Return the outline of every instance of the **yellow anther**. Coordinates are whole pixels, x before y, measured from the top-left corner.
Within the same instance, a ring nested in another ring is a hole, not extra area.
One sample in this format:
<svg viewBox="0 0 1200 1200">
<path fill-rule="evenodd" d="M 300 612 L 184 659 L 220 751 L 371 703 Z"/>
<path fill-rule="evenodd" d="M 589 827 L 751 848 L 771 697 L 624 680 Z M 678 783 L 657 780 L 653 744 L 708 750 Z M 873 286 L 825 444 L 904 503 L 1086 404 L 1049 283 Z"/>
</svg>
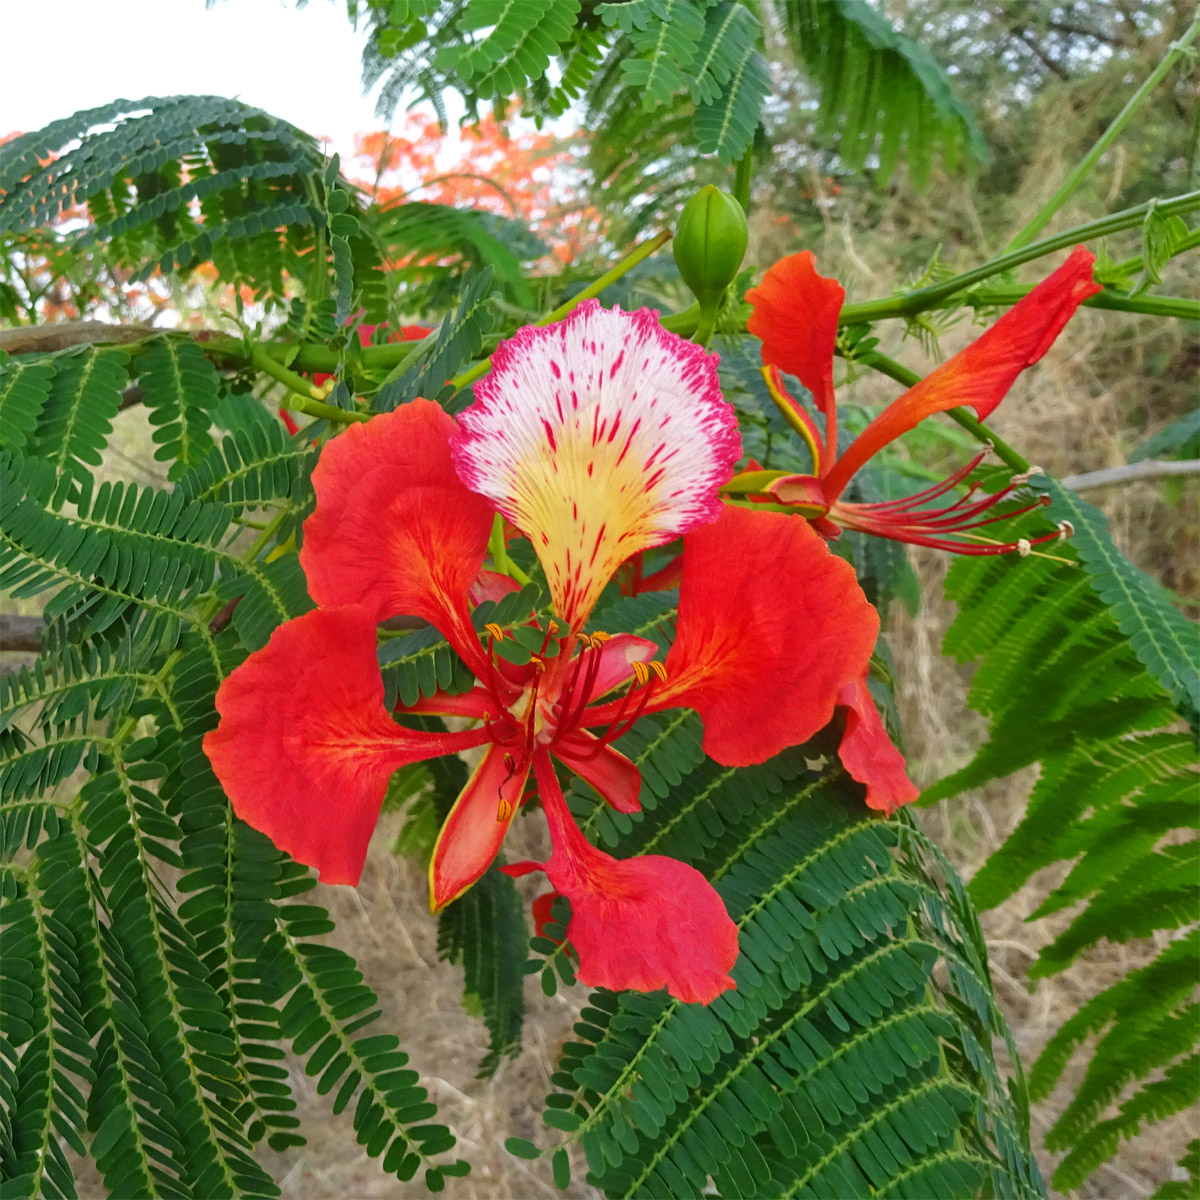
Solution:
<svg viewBox="0 0 1200 1200">
<path fill-rule="evenodd" d="M 545 664 L 544 659 L 535 654 L 531 654 L 530 661 L 537 671 L 541 671 L 545 669 Z"/>
<path fill-rule="evenodd" d="M 589 636 L 594 646 L 598 646 L 611 639 L 611 635 L 603 631 L 595 631 Z"/>
<path fill-rule="evenodd" d="M 485 629 L 495 641 L 500 641 L 504 640 L 505 634 L 501 627 L 495 623 L 486 623 Z"/>
<path fill-rule="evenodd" d="M 667 672 L 664 664 L 656 660 L 652 660 L 646 665 L 653 671 L 660 683 L 666 684 L 668 677 Z"/>
<path fill-rule="evenodd" d="M 559 629 L 558 623 L 554 620 L 550 619 L 547 625 L 547 631 L 549 635 L 553 635 L 557 633 Z"/>
<path fill-rule="evenodd" d="M 506 822 L 512 816 L 512 806 L 508 801 L 501 799 L 498 806 L 497 817 L 497 822 L 500 823 Z"/>
<path fill-rule="evenodd" d="M 638 685 L 643 687 L 648 682 L 650 674 L 649 669 L 644 662 L 635 661 L 630 664 Z"/>
</svg>

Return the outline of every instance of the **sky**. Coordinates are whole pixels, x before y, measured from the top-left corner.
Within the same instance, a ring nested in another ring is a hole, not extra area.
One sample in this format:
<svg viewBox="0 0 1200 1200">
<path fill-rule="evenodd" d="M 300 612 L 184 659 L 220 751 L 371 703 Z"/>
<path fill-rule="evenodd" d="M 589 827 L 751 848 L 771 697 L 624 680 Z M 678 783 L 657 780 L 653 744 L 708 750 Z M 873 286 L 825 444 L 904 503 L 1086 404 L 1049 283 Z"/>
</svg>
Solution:
<svg viewBox="0 0 1200 1200">
<path fill-rule="evenodd" d="M 211 94 L 238 98 L 329 142 L 344 158 L 353 152 L 353 134 L 387 126 L 374 113 L 374 98 L 362 95 L 360 55 L 366 34 L 352 30 L 343 0 L 311 0 L 303 10 L 284 0 L 219 0 L 207 11 L 204 0 L 0 0 L 0 39 L 5 47 L 0 72 L 0 134 L 35 130 L 70 113 L 117 99 L 184 94 Z"/>
</svg>

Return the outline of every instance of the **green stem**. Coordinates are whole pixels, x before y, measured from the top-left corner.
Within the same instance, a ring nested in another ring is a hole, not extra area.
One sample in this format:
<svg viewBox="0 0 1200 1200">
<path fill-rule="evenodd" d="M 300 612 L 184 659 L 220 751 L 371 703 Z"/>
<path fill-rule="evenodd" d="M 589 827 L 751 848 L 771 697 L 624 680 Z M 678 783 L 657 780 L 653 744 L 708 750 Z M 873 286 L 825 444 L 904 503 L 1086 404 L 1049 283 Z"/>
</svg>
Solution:
<svg viewBox="0 0 1200 1200">
<path fill-rule="evenodd" d="M 1200 33 L 1200 16 L 1197 16 L 1182 37 L 1171 45 L 1168 53 L 1130 99 L 1089 151 L 1050 198 L 1006 246 L 1006 251 L 1017 250 L 1029 244 L 1075 191 L 1115 140 L 1125 128 L 1136 112 Z"/>
<path fill-rule="evenodd" d="M 488 547 L 493 563 L 497 571 L 510 576 L 523 586 L 528 585 L 531 581 L 529 575 L 513 562 L 507 553 L 504 530 L 505 526 L 504 518 L 500 513 L 496 513 L 494 519 Z"/>
<path fill-rule="evenodd" d="M 326 404 L 320 398 L 323 394 L 307 380 L 284 367 L 274 359 L 263 344 L 253 344 L 250 354 L 250 361 L 253 366 L 286 386 L 292 394 L 287 399 L 285 407 L 308 415 L 342 423 L 364 422 L 370 419 L 367 414 L 345 410 Z"/>
<path fill-rule="evenodd" d="M 637 247 L 606 272 L 569 300 L 535 322 L 535 326 L 546 326 L 562 319 L 587 299 L 593 298 L 655 252 L 673 236 L 670 230 L 664 230 L 648 241 Z M 491 363 L 490 357 L 480 361 L 467 371 L 454 378 L 451 382 L 456 391 L 461 389 L 487 373 Z"/>
<path fill-rule="evenodd" d="M 1030 467 L 1029 462 L 1014 449 L 1002 440 L 972 413 L 965 408 L 956 407 L 945 411 L 948 415 L 983 444 L 990 445 L 1001 460 L 1016 472 L 1027 472 Z M 912 387 L 921 381 L 921 376 L 890 357 L 876 352 L 857 359 L 861 364 L 869 367 L 908 387 Z"/>
<path fill-rule="evenodd" d="M 1185 298 L 1150 295 L 1125 296 L 1105 290 L 1084 300 L 1084 306 L 1108 310 L 1149 314 L 1187 320 L 1200 320 L 1200 301 Z M 1009 306 L 1017 303 L 1033 289 L 1029 287 L 1012 286 L 1008 287 L 992 287 L 974 291 L 964 298 L 964 302 L 974 307 Z"/>
<path fill-rule="evenodd" d="M 1157 202 L 1149 202 L 1075 227 L 1038 242 L 999 256 L 980 266 L 941 282 L 899 296 L 844 306 L 839 317 L 839 325 L 857 324 L 892 317 L 909 316 L 935 307 L 956 294 L 992 276 L 1012 269 L 1024 263 L 1084 241 L 1106 236 L 1141 224 L 1151 207 L 1164 216 L 1177 215 L 1200 208 L 1200 190 Z"/>
<path fill-rule="evenodd" d="M 672 236 L 671 230 L 663 230 L 653 238 L 637 247 L 591 284 L 569 300 L 534 323 L 538 326 L 544 326 L 560 320 L 566 316 L 585 300 L 596 296 L 611 284 L 622 277 L 668 242 Z"/>
</svg>

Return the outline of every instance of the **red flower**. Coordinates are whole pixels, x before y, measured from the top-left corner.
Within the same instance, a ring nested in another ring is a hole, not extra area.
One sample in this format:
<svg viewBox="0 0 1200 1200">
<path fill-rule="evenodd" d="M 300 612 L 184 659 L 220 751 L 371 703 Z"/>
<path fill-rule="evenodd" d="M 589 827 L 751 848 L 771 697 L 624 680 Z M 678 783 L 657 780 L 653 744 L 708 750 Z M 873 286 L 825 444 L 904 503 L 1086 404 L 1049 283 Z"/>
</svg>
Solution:
<svg viewBox="0 0 1200 1200">
<path fill-rule="evenodd" d="M 1042 357 L 1080 304 L 1101 288 L 1092 279 L 1093 254 L 1077 246 L 1065 264 L 1035 288 L 980 337 L 884 409 L 839 457 L 837 453 L 837 416 L 832 367 L 843 289 L 835 280 L 817 275 L 813 255 L 807 251 L 785 258 L 768 269 L 761 284 L 746 295 L 755 308 L 747 329 L 761 340 L 767 383 L 785 416 L 809 446 L 815 465 L 814 475 L 786 475 L 765 481 L 762 490 L 781 503 L 795 505 L 826 537 L 835 537 L 845 527 L 889 538 L 973 555 L 1003 553 L 1057 538 L 1060 534 L 1003 544 L 950 537 L 1017 514 L 989 514 L 989 510 L 1013 492 L 1020 479 L 996 493 L 975 499 L 973 487 L 959 501 L 934 510 L 924 507 L 961 483 L 985 456 L 981 454 L 940 483 L 903 500 L 856 504 L 839 500 L 849 481 L 873 454 L 931 414 L 969 404 L 983 420 L 995 409 L 1021 372 Z M 809 391 L 825 419 L 824 438 L 801 405 L 785 393 L 779 372 L 794 374 Z"/>
<path fill-rule="evenodd" d="M 707 1002 L 730 986 L 737 932 L 716 892 L 693 867 L 656 855 L 619 862 L 590 845 L 570 817 L 551 758 L 586 780 L 614 809 L 638 809 L 639 771 L 612 745 L 643 713 L 688 705 L 704 718 L 704 750 L 726 766 L 756 763 L 808 738 L 828 722 L 847 685 L 864 675 L 879 623 L 846 564 L 801 519 L 724 507 L 718 494 L 741 450 L 736 423 L 716 384 L 715 357 L 663 330 L 652 312 L 609 312 L 590 300 L 557 326 L 523 329 L 501 346 L 460 425 L 424 399 L 343 432 L 326 446 L 314 474 L 317 507 L 305 525 L 301 562 L 318 609 L 283 625 L 223 683 L 217 697 L 221 723 L 204 747 L 238 814 L 329 882 L 357 883 L 389 777 L 398 766 L 472 747 L 487 749 L 443 826 L 430 863 L 431 908 L 436 911 L 468 889 L 493 862 L 533 774 L 550 831 L 554 854 L 540 868 L 573 906 L 568 936 L 578 953 L 581 982 L 616 989 L 666 987 L 681 1000 Z M 438 693 L 398 713 L 437 713 L 476 721 L 462 732 L 432 733 L 405 728 L 385 710 L 375 644 L 376 623 L 399 614 L 422 616 L 442 632 L 478 680 L 465 695 Z M 497 510 L 529 539 L 546 574 L 555 618 L 538 628 L 540 651 L 519 667 L 496 651 L 508 634 L 490 625 L 482 643 L 469 608 Z M 654 661 L 655 644 L 631 635 L 584 631 L 601 590 L 626 558 L 681 536 L 684 548 L 676 636 L 664 663 Z"/>
</svg>

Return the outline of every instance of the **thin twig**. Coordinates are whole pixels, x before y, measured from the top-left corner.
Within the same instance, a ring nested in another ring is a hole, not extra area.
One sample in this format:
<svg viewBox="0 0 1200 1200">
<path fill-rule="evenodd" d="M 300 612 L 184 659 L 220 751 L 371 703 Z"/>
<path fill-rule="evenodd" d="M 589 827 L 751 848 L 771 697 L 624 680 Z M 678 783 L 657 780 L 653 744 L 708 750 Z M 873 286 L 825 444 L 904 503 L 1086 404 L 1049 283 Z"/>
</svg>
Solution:
<svg viewBox="0 0 1200 1200">
<path fill-rule="evenodd" d="M 1089 489 L 1121 484 L 1134 480 L 1167 476 L 1200 474 L 1200 459 L 1185 460 L 1147 460 L 1062 478 L 1060 482 L 1066 487 L 1077 492 Z"/>
</svg>

